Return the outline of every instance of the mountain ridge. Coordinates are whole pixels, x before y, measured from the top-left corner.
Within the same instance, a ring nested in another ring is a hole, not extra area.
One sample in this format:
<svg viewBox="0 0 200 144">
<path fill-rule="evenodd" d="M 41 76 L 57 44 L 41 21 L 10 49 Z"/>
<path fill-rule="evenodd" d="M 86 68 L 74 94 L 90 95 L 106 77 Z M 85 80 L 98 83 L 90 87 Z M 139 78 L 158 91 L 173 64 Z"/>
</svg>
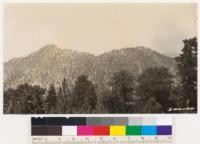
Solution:
<svg viewBox="0 0 200 144">
<path fill-rule="evenodd" d="M 51 83 L 59 85 L 63 78 L 66 77 L 69 87 L 73 86 L 76 79 L 79 75 L 84 74 L 88 76 L 90 80 L 99 85 L 105 85 L 109 80 L 113 73 L 123 69 L 128 70 L 136 76 L 143 72 L 146 68 L 151 67 L 159 67 L 163 66 L 168 68 L 173 72 L 175 68 L 175 60 L 172 58 L 159 53 L 149 48 L 141 47 L 131 47 L 113 50 L 96 56 L 92 54 L 86 52 L 82 52 L 68 49 L 61 49 L 53 44 L 49 44 L 38 50 L 24 57 L 15 58 L 8 61 L 4 63 L 4 84 L 8 87 L 15 87 L 20 84 L 27 82 L 31 84 L 35 84 L 39 85 L 43 87 L 47 87 Z"/>
<path fill-rule="evenodd" d="M 38 50 L 35 51 L 27 55 L 27 56 L 15 57 L 5 61 L 3 62 L 6 63 L 12 61 L 16 59 L 20 59 L 24 58 L 36 52 L 47 49 L 52 49 L 53 46 L 56 50 L 57 49 L 64 51 L 80 52 L 85 53 L 92 55 L 96 57 L 100 56 L 104 54 L 116 51 L 126 49 L 147 49 L 157 53 L 166 57 L 172 58 L 175 56 L 171 56 L 167 54 L 163 54 L 151 49 L 151 48 L 146 47 L 142 46 L 134 47 L 126 47 L 119 49 L 114 49 L 97 55 L 95 55 L 91 53 L 82 51 L 78 51 L 71 49 L 63 49 L 58 47 L 54 44 L 48 44 Z M 176 55 L 178 55 L 177 52 Z"/>
</svg>

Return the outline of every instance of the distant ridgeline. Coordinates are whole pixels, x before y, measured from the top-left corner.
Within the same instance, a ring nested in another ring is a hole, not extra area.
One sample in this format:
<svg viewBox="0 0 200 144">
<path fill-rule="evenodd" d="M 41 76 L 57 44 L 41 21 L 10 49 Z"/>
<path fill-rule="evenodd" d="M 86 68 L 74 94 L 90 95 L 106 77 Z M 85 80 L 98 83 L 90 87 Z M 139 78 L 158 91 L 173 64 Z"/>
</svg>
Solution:
<svg viewBox="0 0 200 144">
<path fill-rule="evenodd" d="M 59 49 L 54 45 L 48 45 L 41 49 L 25 57 L 16 58 L 4 63 L 4 113 L 93 113 L 183 113 L 196 112 L 197 104 L 197 42 L 196 38 L 184 40 L 184 47 L 181 55 L 175 58 L 168 57 L 150 49 L 142 47 L 130 48 L 126 48 L 115 50 L 96 56 L 87 53 L 70 50 Z"/>
<path fill-rule="evenodd" d="M 65 77 L 70 87 L 73 85 L 78 76 L 83 74 L 89 77 L 92 82 L 96 84 L 106 84 L 112 76 L 114 72 L 117 72 L 121 70 L 127 70 L 135 76 L 137 76 L 142 73 L 146 69 L 152 67 L 165 67 L 169 69 L 173 74 L 175 71 L 176 63 L 174 58 L 168 57 L 159 53 L 148 48 L 141 47 L 131 48 L 125 48 L 105 53 L 95 57 L 94 55 L 88 53 L 69 50 L 60 49 L 53 45 L 48 45 L 43 48 L 25 57 L 15 58 L 9 61 L 4 63 L 4 87 L 7 88 L 12 87 L 16 87 L 20 84 L 24 83 L 28 83 L 34 85 L 39 85 L 45 88 L 52 84 L 59 85 L 63 78 Z"/>
</svg>

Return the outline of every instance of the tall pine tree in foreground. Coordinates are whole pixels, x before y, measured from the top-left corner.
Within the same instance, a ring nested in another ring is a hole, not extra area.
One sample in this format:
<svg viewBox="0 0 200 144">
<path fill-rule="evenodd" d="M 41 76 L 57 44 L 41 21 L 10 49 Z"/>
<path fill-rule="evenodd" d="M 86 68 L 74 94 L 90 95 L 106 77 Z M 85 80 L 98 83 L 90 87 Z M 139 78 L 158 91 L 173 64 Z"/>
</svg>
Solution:
<svg viewBox="0 0 200 144">
<path fill-rule="evenodd" d="M 143 112 L 148 113 L 159 113 L 163 111 L 164 112 L 168 112 L 168 109 L 173 106 L 169 99 L 171 95 L 171 93 L 173 89 L 173 76 L 166 67 L 153 67 L 147 69 L 138 77 L 138 81 L 137 94 L 138 96 L 142 97 L 144 105 L 143 110 L 144 108 Z"/>
<path fill-rule="evenodd" d="M 73 97 L 72 103 L 73 109 L 73 113 L 92 113 L 92 112 L 96 107 L 97 102 L 97 98 L 95 90 L 95 87 L 92 82 L 88 80 L 87 76 L 83 75 L 82 75 L 78 77 L 75 83 L 75 85 L 73 89 L 72 97 Z"/>
<path fill-rule="evenodd" d="M 180 55 L 181 56 L 176 57 L 175 59 L 177 63 L 178 73 L 180 75 L 181 79 L 181 84 L 182 90 L 185 103 L 185 106 L 189 106 L 192 107 L 197 108 L 197 39 L 195 36 L 194 38 L 188 39 L 183 40 L 184 46 Z"/>
<path fill-rule="evenodd" d="M 70 91 L 69 91 L 67 83 L 65 78 L 63 78 L 62 85 L 59 87 L 58 92 L 58 112 L 61 113 L 71 113 L 71 106 L 70 95 Z"/>
<path fill-rule="evenodd" d="M 127 113 L 129 111 L 130 107 L 128 107 L 128 102 L 132 101 L 131 100 L 131 96 L 133 95 L 134 83 L 134 77 L 126 70 L 121 70 L 121 71 L 114 73 L 112 78 L 111 79 L 110 84 L 112 91 L 112 99 L 111 97 L 110 102 L 112 101 L 116 101 L 115 102 L 114 106 L 115 104 L 113 111 L 114 109 L 113 113 Z"/>
<path fill-rule="evenodd" d="M 48 92 L 46 102 L 47 109 L 46 107 L 47 111 L 47 113 L 51 114 L 56 113 L 57 113 L 58 109 L 57 111 L 58 98 L 57 95 L 56 90 L 53 84 L 51 84 L 49 89 Z"/>
</svg>

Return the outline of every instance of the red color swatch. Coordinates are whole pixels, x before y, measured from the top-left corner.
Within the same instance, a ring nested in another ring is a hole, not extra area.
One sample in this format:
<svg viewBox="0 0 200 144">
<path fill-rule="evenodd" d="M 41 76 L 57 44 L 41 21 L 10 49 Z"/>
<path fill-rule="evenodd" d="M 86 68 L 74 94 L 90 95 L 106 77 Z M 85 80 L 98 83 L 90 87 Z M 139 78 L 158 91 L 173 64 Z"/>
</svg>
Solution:
<svg viewBox="0 0 200 144">
<path fill-rule="evenodd" d="M 93 135 L 109 135 L 109 126 L 94 126 L 93 129 Z"/>
</svg>

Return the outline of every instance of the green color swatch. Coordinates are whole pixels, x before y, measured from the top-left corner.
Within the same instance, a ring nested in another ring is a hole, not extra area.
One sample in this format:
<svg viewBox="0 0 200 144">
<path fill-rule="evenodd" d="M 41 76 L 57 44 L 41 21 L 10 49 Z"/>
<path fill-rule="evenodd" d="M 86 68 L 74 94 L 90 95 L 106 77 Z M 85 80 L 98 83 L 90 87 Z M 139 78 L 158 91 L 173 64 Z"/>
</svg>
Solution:
<svg viewBox="0 0 200 144">
<path fill-rule="evenodd" d="M 139 126 L 126 126 L 126 135 L 141 135 L 141 127 Z"/>
</svg>

